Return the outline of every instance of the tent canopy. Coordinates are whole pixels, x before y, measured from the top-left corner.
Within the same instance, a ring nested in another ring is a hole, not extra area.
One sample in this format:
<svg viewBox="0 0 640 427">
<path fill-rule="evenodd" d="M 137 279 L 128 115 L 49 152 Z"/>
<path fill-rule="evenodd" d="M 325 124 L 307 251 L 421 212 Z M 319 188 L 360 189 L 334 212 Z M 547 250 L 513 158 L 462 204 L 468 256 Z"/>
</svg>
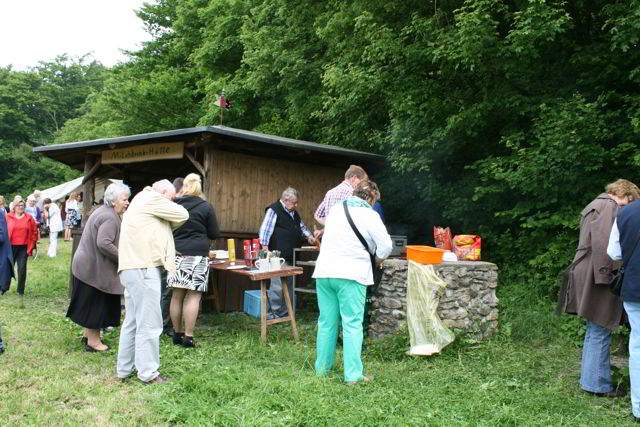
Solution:
<svg viewBox="0 0 640 427">
<path fill-rule="evenodd" d="M 65 196 L 73 192 L 83 192 L 83 187 L 82 182 L 83 176 L 64 183 L 41 191 L 41 200 L 48 198 L 53 201 L 57 201 L 65 198 Z M 97 178 L 96 181 L 95 192 L 95 196 L 94 200 L 99 200 L 103 197 L 105 188 L 113 182 L 122 183 L 122 180 Z"/>
</svg>

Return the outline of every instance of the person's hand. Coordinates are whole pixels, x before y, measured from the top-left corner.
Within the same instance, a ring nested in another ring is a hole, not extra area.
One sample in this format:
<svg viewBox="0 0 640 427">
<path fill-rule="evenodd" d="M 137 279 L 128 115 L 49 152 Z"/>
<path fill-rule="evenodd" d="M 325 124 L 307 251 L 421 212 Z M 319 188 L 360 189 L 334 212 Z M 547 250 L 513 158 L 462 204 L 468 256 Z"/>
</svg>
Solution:
<svg viewBox="0 0 640 427">
<path fill-rule="evenodd" d="M 308 239 L 309 244 L 313 246 L 315 246 L 317 243 L 317 239 L 315 237 L 311 236 Z"/>
<path fill-rule="evenodd" d="M 324 229 L 314 230 L 313 236 L 316 240 L 317 239 L 321 236 L 323 235 Z"/>
<path fill-rule="evenodd" d="M 384 268 L 383 264 L 384 260 L 384 258 L 378 258 L 376 255 L 375 260 L 376 266 L 378 266 L 380 268 Z"/>
</svg>

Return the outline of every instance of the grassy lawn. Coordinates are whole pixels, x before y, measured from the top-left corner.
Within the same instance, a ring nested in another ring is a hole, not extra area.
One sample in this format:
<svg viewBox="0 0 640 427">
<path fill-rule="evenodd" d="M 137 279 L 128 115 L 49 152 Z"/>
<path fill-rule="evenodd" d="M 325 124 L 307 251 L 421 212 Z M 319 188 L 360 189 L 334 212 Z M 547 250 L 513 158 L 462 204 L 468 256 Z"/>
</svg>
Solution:
<svg viewBox="0 0 640 427">
<path fill-rule="evenodd" d="M 161 372 L 171 380 L 168 384 L 147 386 L 134 379 L 123 384 L 114 377 L 119 329 L 106 334 L 106 342 L 115 349 L 105 354 L 87 354 L 80 345 L 81 328 L 66 319 L 70 243 L 60 242 L 59 258 L 51 260 L 43 256 L 30 262 L 24 309 L 20 305 L 13 283 L 11 291 L 0 299 L 0 322 L 8 348 L 0 358 L 0 426 L 170 425 L 403 426 L 610 426 L 632 425 L 629 398 L 607 399 L 594 397 L 578 391 L 580 349 L 560 331 L 562 321 L 550 315 L 548 302 L 532 307 L 517 307 L 519 298 L 508 296 L 508 285 L 501 284 L 502 334 L 478 345 L 458 340 L 438 355 L 426 359 L 404 356 L 408 343 L 407 335 L 369 344 L 363 354 L 365 373 L 376 376 L 372 383 L 350 387 L 343 384 L 340 353 L 336 370 L 326 379 L 314 375 L 315 347 L 315 313 L 299 313 L 300 343 L 295 343 L 286 324 L 270 328 L 269 345 L 259 344 L 259 321 L 240 313 L 202 316 L 195 334 L 198 349 L 175 348 L 165 336 L 161 340 Z M 47 242 L 41 243 L 41 253 L 46 254 Z"/>
</svg>

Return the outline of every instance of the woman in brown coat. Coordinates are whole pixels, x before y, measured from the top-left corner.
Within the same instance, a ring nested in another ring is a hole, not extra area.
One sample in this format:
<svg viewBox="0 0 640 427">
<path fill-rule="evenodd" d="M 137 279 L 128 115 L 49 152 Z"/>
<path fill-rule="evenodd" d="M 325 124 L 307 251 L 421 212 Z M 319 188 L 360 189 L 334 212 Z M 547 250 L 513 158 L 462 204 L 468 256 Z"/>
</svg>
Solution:
<svg viewBox="0 0 640 427">
<path fill-rule="evenodd" d="M 640 198 L 640 191 L 637 186 L 629 181 L 621 179 L 606 186 L 606 193 L 601 194 L 584 208 L 581 214 L 579 243 L 569 275 L 567 287 L 564 296 L 564 311 L 584 317 L 587 323 L 582 355 L 580 385 L 584 391 L 600 396 L 619 397 L 625 395 L 624 390 L 613 390 L 610 360 L 611 332 L 619 327 L 622 315 L 622 304 L 621 299 L 610 292 L 607 285 L 612 277 L 613 261 L 607 256 L 607 247 L 610 233 L 618 208 Z"/>
<path fill-rule="evenodd" d="M 77 324 L 85 328 L 85 350 L 89 352 L 107 351 L 109 347 L 102 343 L 100 337 L 100 329 L 119 326 L 121 306 L 120 298 L 124 290 L 117 275 L 118 259 L 118 246 L 121 222 L 121 216 L 129 205 L 130 190 L 126 185 L 115 183 L 109 185 L 105 191 L 104 204 L 93 212 L 86 222 L 80 242 L 72 261 L 73 289 L 67 316 Z"/>
</svg>

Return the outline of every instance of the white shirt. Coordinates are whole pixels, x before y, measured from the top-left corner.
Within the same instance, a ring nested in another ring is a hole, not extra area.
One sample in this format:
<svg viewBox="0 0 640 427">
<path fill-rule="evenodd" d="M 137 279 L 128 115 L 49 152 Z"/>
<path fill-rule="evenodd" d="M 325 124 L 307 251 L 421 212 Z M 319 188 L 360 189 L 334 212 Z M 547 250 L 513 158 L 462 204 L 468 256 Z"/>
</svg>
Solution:
<svg viewBox="0 0 640 427">
<path fill-rule="evenodd" d="M 76 199 L 70 199 L 72 200 L 67 200 L 67 202 L 65 204 L 65 212 L 69 213 L 69 209 L 78 210 L 78 203 Z"/>
<path fill-rule="evenodd" d="M 336 278 L 353 280 L 364 285 L 373 285 L 372 267 L 370 257 L 366 250 L 352 229 L 346 217 L 342 203 L 337 203 L 331 209 L 327 218 L 320 252 L 312 278 Z M 392 241 L 379 215 L 373 209 L 365 207 L 349 207 L 349 212 L 355 225 L 368 244 L 369 248 L 375 248 L 376 257 L 383 259 L 390 255 L 392 248 Z"/>
<path fill-rule="evenodd" d="M 63 230 L 63 225 L 62 223 L 60 210 L 56 203 L 52 202 L 48 207 L 49 219 L 49 232 L 59 232 Z"/>
<path fill-rule="evenodd" d="M 620 241 L 619 242 L 620 237 L 619 230 L 617 226 L 617 219 L 615 219 L 610 234 L 607 249 L 607 253 L 610 258 L 615 261 L 618 260 L 622 260 L 622 254 L 621 250 Z"/>
</svg>

